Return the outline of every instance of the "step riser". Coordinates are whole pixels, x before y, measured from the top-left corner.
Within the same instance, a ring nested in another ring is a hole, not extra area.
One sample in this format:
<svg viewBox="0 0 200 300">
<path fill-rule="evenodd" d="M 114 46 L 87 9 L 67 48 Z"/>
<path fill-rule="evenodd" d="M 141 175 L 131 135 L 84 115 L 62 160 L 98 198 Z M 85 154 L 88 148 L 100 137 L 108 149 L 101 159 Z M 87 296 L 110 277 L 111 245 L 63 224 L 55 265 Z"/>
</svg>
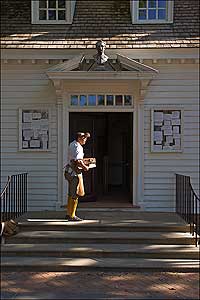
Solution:
<svg viewBox="0 0 200 300">
<path fill-rule="evenodd" d="M 94 272 L 142 272 L 140 273 L 149 272 L 175 272 L 194 273 L 199 272 L 199 267 L 177 267 L 173 266 L 167 267 L 168 266 L 158 267 L 143 267 L 145 266 L 139 267 L 140 266 L 132 267 L 105 267 L 83 266 L 54 266 L 56 265 L 50 266 L 43 266 L 39 265 L 29 266 L 13 266 L 11 265 L 9 266 L 2 264 L 1 269 L 2 272 Z"/>
<path fill-rule="evenodd" d="M 170 258 L 179 259 L 199 259 L 199 254 L 194 252 L 180 253 L 174 252 L 176 253 L 147 253 L 129 252 L 125 253 L 121 252 L 105 252 L 101 253 L 97 252 L 80 252 L 78 251 L 74 252 L 70 251 L 66 252 L 38 252 L 34 251 L 24 252 L 20 251 L 22 252 L 5 252 L 1 255 L 9 257 L 16 256 L 22 257 L 20 256 L 29 257 L 61 257 L 63 258 L 68 257 L 79 258 L 77 257 L 86 258 L 161 258 L 166 259 Z"/>
<path fill-rule="evenodd" d="M 36 231 L 34 230 L 43 231 L 58 231 L 56 230 L 63 231 L 100 231 L 98 230 L 105 232 L 190 232 L 189 228 L 187 227 L 154 227 L 156 228 L 150 227 L 116 227 L 90 226 L 77 226 L 66 225 L 68 226 L 62 225 L 58 226 L 54 225 L 34 226 L 26 226 L 20 225 L 22 226 L 19 226 L 20 231 Z"/>
<path fill-rule="evenodd" d="M 63 238 L 44 238 L 46 237 L 38 238 L 27 238 L 17 237 L 18 236 L 7 239 L 6 238 L 6 243 L 19 244 L 42 244 L 52 244 L 71 243 L 79 243 L 77 244 L 84 243 L 82 244 L 91 243 L 96 244 L 100 243 L 105 244 L 103 243 L 122 244 L 160 244 L 165 245 L 169 244 L 180 245 L 184 245 L 195 244 L 195 239 L 191 237 L 192 238 L 186 237 L 188 238 L 179 238 L 153 239 L 155 238 L 149 239 L 142 239 L 144 238 L 138 239 L 139 238 L 131 239 L 119 239 L 109 238 L 107 239 L 106 237 L 102 238 L 95 239 L 93 238 L 89 239 L 83 238 L 85 239 L 77 238 L 67 238 L 69 239 Z"/>
</svg>

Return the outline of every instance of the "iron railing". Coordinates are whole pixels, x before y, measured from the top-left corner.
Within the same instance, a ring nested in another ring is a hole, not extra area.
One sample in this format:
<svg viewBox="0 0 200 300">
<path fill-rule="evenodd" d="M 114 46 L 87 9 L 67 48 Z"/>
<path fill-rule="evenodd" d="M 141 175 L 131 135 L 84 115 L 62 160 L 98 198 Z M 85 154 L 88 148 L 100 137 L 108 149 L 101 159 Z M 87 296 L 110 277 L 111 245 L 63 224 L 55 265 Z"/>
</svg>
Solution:
<svg viewBox="0 0 200 300">
<path fill-rule="evenodd" d="M 8 221 L 12 219 L 14 220 L 15 219 L 20 216 L 26 212 L 27 212 L 28 201 L 27 188 L 28 183 L 27 180 L 28 175 L 27 173 L 23 173 L 21 174 L 13 175 L 9 176 L 6 184 L 2 192 L 1 193 L 1 221 Z"/>
<path fill-rule="evenodd" d="M 194 237 L 195 235 L 195 243 L 197 247 L 198 241 L 198 237 L 200 234 L 200 200 L 197 196 L 192 187 L 190 177 L 184 175 L 176 174 L 176 213 L 180 215 L 189 225 L 190 223 L 190 232 Z"/>
</svg>

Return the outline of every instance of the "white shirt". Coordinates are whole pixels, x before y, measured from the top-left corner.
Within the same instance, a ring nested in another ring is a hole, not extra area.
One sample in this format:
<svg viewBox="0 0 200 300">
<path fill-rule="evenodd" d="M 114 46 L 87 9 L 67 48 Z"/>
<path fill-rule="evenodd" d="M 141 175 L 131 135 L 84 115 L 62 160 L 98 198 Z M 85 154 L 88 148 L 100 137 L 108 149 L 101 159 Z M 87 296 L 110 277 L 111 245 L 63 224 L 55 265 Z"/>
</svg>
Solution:
<svg viewBox="0 0 200 300">
<path fill-rule="evenodd" d="M 83 159 L 84 155 L 83 148 L 80 143 L 75 140 L 74 141 L 70 143 L 69 147 L 69 151 L 68 159 L 69 163 L 71 160 L 76 160 Z"/>
</svg>

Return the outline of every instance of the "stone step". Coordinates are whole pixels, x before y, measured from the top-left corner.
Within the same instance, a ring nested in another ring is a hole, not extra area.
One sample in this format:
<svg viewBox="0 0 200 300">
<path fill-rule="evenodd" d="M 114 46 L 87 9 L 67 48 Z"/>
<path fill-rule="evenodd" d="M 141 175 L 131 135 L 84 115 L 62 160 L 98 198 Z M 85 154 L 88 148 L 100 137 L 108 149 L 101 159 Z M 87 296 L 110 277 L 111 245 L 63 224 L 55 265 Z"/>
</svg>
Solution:
<svg viewBox="0 0 200 300">
<path fill-rule="evenodd" d="M 136 244 L 131 245 L 129 244 L 16 244 L 6 244 L 1 246 L 2 256 L 22 256 L 26 257 L 29 256 L 36 257 L 34 256 L 49 257 L 82 257 L 89 258 L 93 257 L 118 258 L 132 257 L 137 258 L 171 258 L 182 259 L 186 258 L 191 259 L 199 259 L 199 249 L 193 245 L 158 245 Z"/>
<path fill-rule="evenodd" d="M 195 239 L 189 233 L 163 232 L 112 232 L 90 231 L 69 231 L 30 231 L 20 232 L 16 235 L 6 239 L 6 243 L 19 244 L 25 243 L 31 244 L 40 243 L 38 244 L 65 243 L 107 243 L 118 244 L 122 243 L 141 244 L 195 244 Z"/>
<path fill-rule="evenodd" d="M 138 223 L 133 221 L 134 220 L 119 221 L 97 220 L 86 220 L 82 222 L 69 222 L 65 220 L 38 220 L 36 221 L 31 221 L 19 222 L 20 230 L 26 231 L 47 230 L 54 231 L 60 230 L 65 231 L 66 229 L 72 231 L 78 230 L 79 231 L 118 231 L 122 232 L 126 231 L 149 232 L 190 232 L 190 226 L 186 224 L 168 224 L 166 225 L 162 223 L 155 223 L 151 222 L 151 224 L 143 222 Z"/>
<path fill-rule="evenodd" d="M 1 270 L 9 272 L 17 271 L 46 272 L 68 272 L 73 271 L 77 272 L 82 271 L 121 271 L 125 272 L 129 271 L 146 272 L 152 271 L 179 272 L 199 272 L 199 264 L 198 260 L 183 259 L 160 259 L 138 258 L 76 258 L 70 257 L 66 258 L 48 257 L 15 257 L 3 257 L 1 263 Z"/>
</svg>

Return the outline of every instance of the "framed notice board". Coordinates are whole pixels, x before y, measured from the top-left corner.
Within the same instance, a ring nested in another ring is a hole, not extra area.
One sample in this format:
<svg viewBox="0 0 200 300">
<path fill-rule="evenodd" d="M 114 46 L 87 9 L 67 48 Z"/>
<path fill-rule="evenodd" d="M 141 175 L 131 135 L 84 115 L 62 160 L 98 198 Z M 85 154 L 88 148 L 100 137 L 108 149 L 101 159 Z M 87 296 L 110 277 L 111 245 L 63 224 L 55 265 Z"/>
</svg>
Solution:
<svg viewBox="0 0 200 300">
<path fill-rule="evenodd" d="M 183 134 L 183 110 L 180 108 L 155 108 L 151 110 L 151 152 L 182 152 L 182 148 L 183 142 L 182 138 Z"/>
<path fill-rule="evenodd" d="M 50 150 L 50 109 L 19 109 L 19 150 L 28 151 L 46 151 Z"/>
</svg>

